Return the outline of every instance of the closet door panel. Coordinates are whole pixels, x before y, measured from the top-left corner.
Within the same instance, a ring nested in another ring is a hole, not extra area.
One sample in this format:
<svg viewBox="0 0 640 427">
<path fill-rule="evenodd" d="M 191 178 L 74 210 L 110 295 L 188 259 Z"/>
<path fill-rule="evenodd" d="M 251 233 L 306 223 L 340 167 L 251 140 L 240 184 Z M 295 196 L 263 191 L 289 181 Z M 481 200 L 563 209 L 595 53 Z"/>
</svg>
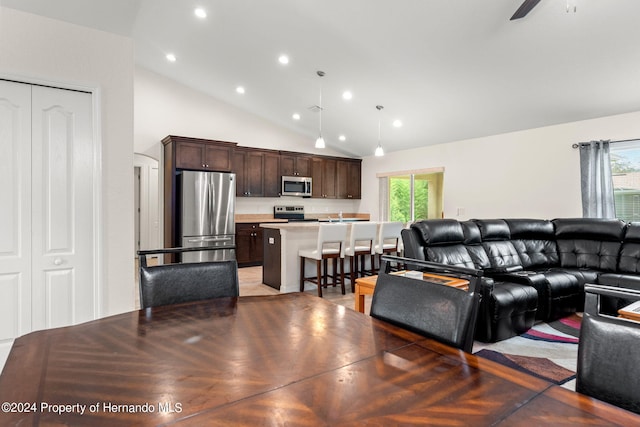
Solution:
<svg viewBox="0 0 640 427">
<path fill-rule="evenodd" d="M 31 228 L 31 86 L 0 80 L 0 192 L 2 199 L 0 206 L 0 366 L 2 365 L 10 349 L 14 338 L 31 331 L 31 242 L 30 238 Z"/>
<path fill-rule="evenodd" d="M 48 328 L 67 326 L 74 323 L 74 311 L 72 308 L 74 305 L 74 291 L 75 281 L 73 277 L 74 272 L 72 268 L 65 269 L 49 270 L 44 273 L 46 298 L 45 299 L 47 306 L 45 311 L 47 316 L 46 323 Z M 66 308 L 62 311 L 60 308 Z"/>
<path fill-rule="evenodd" d="M 93 133 L 91 95 L 87 93 L 41 87 L 33 87 L 33 204 L 34 220 L 32 230 L 33 254 L 33 313 L 34 329 L 48 328 L 91 320 L 95 317 L 95 290 L 93 272 L 94 255 L 93 174 Z"/>
</svg>

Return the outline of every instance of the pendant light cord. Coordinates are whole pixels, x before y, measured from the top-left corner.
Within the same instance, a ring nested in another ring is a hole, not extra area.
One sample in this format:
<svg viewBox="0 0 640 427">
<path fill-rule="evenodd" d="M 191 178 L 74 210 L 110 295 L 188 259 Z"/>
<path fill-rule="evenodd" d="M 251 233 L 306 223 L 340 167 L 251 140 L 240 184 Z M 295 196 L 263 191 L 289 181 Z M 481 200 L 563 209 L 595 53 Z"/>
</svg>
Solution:
<svg viewBox="0 0 640 427">
<path fill-rule="evenodd" d="M 385 108 L 381 105 L 377 105 L 376 108 L 379 112 L 378 116 L 378 147 L 381 147 L 381 119 L 382 109 Z"/>
<path fill-rule="evenodd" d="M 375 155 L 378 156 L 382 156 L 383 154 L 383 150 L 381 144 L 381 119 L 382 109 L 385 108 L 381 105 L 376 105 L 376 109 L 379 111 L 378 124 L 378 144 L 375 151 Z"/>
<path fill-rule="evenodd" d="M 319 129 L 320 137 L 322 137 L 322 113 L 323 109 L 322 104 L 322 80 L 320 80 L 319 102 Z M 325 71 L 317 71 L 317 75 L 321 78 L 325 75 Z"/>
</svg>

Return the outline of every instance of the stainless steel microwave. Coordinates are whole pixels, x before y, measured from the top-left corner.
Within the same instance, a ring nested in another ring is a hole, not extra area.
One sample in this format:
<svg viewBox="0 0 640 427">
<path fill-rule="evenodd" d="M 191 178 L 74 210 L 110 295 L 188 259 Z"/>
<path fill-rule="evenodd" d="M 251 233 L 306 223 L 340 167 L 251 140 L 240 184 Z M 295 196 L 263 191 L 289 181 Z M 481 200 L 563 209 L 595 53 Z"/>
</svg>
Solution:
<svg viewBox="0 0 640 427">
<path fill-rule="evenodd" d="M 282 176 L 282 183 L 281 196 L 291 196 L 312 197 L 312 177 L 288 176 Z"/>
</svg>

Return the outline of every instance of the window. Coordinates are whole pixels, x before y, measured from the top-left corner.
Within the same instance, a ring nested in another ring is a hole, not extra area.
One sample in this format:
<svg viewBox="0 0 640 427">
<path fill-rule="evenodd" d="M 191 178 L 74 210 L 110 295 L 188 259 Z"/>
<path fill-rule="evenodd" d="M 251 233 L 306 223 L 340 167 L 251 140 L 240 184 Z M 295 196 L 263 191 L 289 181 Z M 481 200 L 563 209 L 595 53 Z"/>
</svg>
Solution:
<svg viewBox="0 0 640 427">
<path fill-rule="evenodd" d="M 443 207 L 442 187 L 443 177 L 443 172 L 425 172 L 421 173 L 402 173 L 388 176 L 388 197 L 389 203 L 388 207 L 389 211 L 388 217 L 390 221 L 400 221 L 406 223 L 424 219 L 441 218 Z"/>
<path fill-rule="evenodd" d="M 631 140 L 611 143 L 610 148 L 610 158 L 614 191 L 615 210 L 617 218 L 627 221 L 640 221 L 640 140 Z"/>
</svg>

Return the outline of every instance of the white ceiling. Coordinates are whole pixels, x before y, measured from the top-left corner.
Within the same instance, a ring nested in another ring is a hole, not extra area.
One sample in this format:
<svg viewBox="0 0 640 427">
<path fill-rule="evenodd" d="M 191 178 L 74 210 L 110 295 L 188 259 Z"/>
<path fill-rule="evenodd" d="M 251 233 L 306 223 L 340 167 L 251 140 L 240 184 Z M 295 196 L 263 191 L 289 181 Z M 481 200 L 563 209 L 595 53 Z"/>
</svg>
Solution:
<svg viewBox="0 0 640 427">
<path fill-rule="evenodd" d="M 640 110 L 640 0 L 569 0 L 577 5 L 577 12 L 566 13 L 567 0 L 543 0 L 525 18 L 515 21 L 508 20 L 523 0 L 36 0 L 0 0 L 0 5 L 133 37 L 137 64 L 307 136 L 311 147 L 318 133 L 318 113 L 308 109 L 318 103 L 321 82 L 323 94 L 323 134 L 328 145 L 348 155 L 371 156 L 378 142 L 378 119 L 382 119 L 382 144 L 386 152 Z M 198 5 L 209 12 L 205 20 L 196 19 L 192 10 Z M 290 55 L 290 65 L 282 66 L 276 59 L 283 53 Z M 353 91 L 353 99 L 347 103 L 340 97 L 345 88 Z M 169 64 L 164 55 L 174 52 L 178 61 Z M 238 84 L 247 88 L 244 96 L 234 92 Z M 390 123 L 395 119 L 403 120 L 402 128 L 394 128 Z M 297 123 L 290 118 L 295 111 L 303 117 Z M 327 72 L 322 79 L 316 76 L 317 69 Z M 374 106 L 378 104 L 385 106 L 380 115 Z M 338 141 L 339 134 L 347 136 L 346 142 Z"/>
</svg>

